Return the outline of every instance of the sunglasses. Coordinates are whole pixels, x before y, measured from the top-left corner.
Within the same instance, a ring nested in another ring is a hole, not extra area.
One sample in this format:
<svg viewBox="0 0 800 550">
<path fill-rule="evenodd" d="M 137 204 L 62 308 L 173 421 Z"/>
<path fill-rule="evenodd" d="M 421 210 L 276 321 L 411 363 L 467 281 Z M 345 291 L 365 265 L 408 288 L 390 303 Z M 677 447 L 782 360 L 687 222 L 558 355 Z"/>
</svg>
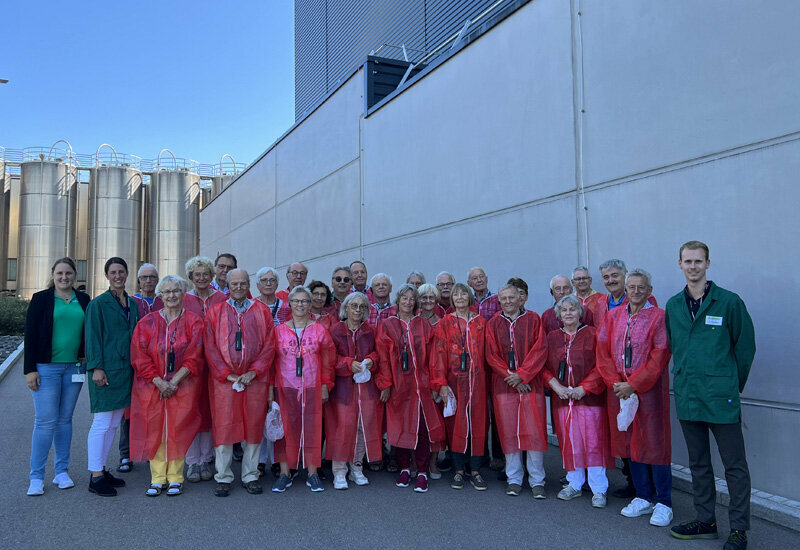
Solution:
<svg viewBox="0 0 800 550">
<path fill-rule="evenodd" d="M 351 278 L 347 277 L 346 277 L 337 276 L 333 278 L 334 281 L 338 283 L 343 282 L 347 283 L 351 282 Z"/>
</svg>

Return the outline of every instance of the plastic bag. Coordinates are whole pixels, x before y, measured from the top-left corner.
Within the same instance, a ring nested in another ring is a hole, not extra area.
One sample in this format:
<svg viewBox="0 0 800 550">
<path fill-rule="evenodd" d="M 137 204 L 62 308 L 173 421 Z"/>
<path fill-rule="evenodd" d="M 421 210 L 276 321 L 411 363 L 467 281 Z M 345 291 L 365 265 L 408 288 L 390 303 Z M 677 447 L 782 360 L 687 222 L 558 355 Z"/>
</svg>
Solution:
<svg viewBox="0 0 800 550">
<path fill-rule="evenodd" d="M 273 400 L 272 406 L 266 417 L 266 423 L 265 434 L 268 441 L 276 441 L 282 439 L 284 436 L 284 430 L 279 405 Z"/>
<path fill-rule="evenodd" d="M 447 398 L 443 412 L 443 417 L 449 417 L 455 415 L 457 410 L 457 402 L 455 396 L 452 395 Z"/>
<path fill-rule="evenodd" d="M 633 393 L 628 399 L 620 399 L 620 411 L 617 416 L 617 424 L 618 430 L 623 432 L 627 430 L 633 421 L 633 420 L 638 409 L 639 401 L 637 394 Z"/>
<path fill-rule="evenodd" d="M 355 383 L 363 383 L 368 382 L 371 378 L 371 371 L 367 369 L 364 363 L 368 361 L 367 366 L 372 364 L 371 360 L 366 359 L 362 364 L 362 370 L 358 373 L 353 374 L 353 379 Z"/>
</svg>

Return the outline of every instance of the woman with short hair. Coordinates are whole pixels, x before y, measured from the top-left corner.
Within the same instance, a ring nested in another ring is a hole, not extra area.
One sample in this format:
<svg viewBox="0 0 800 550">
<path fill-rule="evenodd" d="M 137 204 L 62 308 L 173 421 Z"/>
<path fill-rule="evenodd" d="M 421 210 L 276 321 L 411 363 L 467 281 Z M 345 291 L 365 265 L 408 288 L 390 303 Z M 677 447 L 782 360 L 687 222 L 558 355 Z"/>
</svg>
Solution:
<svg viewBox="0 0 800 550">
<path fill-rule="evenodd" d="M 324 282 L 313 280 L 307 287 L 311 294 L 311 303 L 309 311 L 309 316 L 317 322 L 321 324 L 328 330 L 339 321 L 339 306 L 333 302 L 333 295 L 329 287 Z"/>
<path fill-rule="evenodd" d="M 256 274 L 257 287 L 260 294 L 255 298 L 268 307 L 271 313 L 275 326 L 286 321 L 291 313 L 288 302 L 284 301 L 277 297 L 276 293 L 279 283 L 277 272 L 274 268 L 268 267 L 262 267 Z"/>
<path fill-rule="evenodd" d="M 439 291 L 435 285 L 428 283 L 422 283 L 417 289 L 420 304 L 419 311 L 419 316 L 428 321 L 432 326 L 436 326 L 440 319 L 437 313 L 437 308 L 440 296 Z"/>
</svg>

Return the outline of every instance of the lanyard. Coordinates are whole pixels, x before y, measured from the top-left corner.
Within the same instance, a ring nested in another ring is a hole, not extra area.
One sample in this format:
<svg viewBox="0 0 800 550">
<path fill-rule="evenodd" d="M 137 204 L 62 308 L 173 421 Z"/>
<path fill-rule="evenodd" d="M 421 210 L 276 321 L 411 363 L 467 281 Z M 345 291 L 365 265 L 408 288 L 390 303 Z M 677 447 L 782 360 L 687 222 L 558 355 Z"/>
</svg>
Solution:
<svg viewBox="0 0 800 550">
<path fill-rule="evenodd" d="M 167 372 L 170 373 L 174 372 L 175 368 L 175 357 L 174 346 L 177 330 L 178 329 L 177 324 L 183 312 L 183 308 L 178 316 L 171 322 L 167 322 L 167 334 L 169 346 L 167 357 Z M 170 324 L 174 324 L 175 326 L 171 333 L 169 329 Z"/>
<path fill-rule="evenodd" d="M 468 354 L 466 350 L 466 337 L 468 329 L 468 324 L 471 318 L 471 312 L 468 311 L 467 316 L 465 323 L 465 330 L 462 334 L 460 323 L 460 317 L 455 313 L 456 322 L 459 333 L 461 343 L 460 366 L 460 370 L 464 373 L 467 369 L 467 362 Z"/>
<path fill-rule="evenodd" d="M 558 377 L 560 381 L 565 381 L 564 378 L 568 367 L 569 372 L 569 385 L 571 386 L 574 379 L 572 366 L 570 356 L 571 348 L 577 336 L 577 331 L 575 335 L 568 335 L 564 330 L 564 354 L 563 359 L 560 363 Z"/>
<path fill-rule="evenodd" d="M 510 371 L 516 371 L 516 361 L 514 347 L 514 327 L 517 319 L 521 317 L 521 315 L 516 319 L 512 320 L 504 314 L 501 315 L 509 322 L 509 337 L 510 339 L 508 353 L 508 363 Z"/>
<path fill-rule="evenodd" d="M 409 362 L 408 347 L 407 332 L 409 325 L 398 316 L 397 317 L 401 324 L 403 343 L 403 348 L 401 354 L 401 369 L 405 372 L 409 370 Z"/>
<path fill-rule="evenodd" d="M 635 314 L 630 314 L 629 310 L 627 311 L 626 330 L 624 340 L 624 356 L 623 354 L 624 367 L 623 371 L 627 380 L 627 372 L 632 366 L 632 332 L 638 319 L 640 311 Z"/>
</svg>

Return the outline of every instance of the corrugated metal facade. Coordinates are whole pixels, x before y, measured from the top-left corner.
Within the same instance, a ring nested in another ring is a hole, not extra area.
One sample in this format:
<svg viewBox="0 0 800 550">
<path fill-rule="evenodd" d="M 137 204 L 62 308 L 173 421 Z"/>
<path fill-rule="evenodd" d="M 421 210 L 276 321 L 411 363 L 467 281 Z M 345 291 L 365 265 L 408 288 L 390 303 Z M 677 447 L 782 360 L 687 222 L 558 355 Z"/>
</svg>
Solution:
<svg viewBox="0 0 800 550">
<path fill-rule="evenodd" d="M 466 20 L 474 18 L 492 4 L 495 0 L 295 0 L 295 93 L 296 121 L 311 110 L 374 50 L 385 44 L 399 45 L 405 44 L 409 58 L 414 61 L 435 48 L 461 28 Z M 402 53 L 398 48 L 386 47 L 379 54 L 384 57 L 402 59 Z"/>
</svg>

